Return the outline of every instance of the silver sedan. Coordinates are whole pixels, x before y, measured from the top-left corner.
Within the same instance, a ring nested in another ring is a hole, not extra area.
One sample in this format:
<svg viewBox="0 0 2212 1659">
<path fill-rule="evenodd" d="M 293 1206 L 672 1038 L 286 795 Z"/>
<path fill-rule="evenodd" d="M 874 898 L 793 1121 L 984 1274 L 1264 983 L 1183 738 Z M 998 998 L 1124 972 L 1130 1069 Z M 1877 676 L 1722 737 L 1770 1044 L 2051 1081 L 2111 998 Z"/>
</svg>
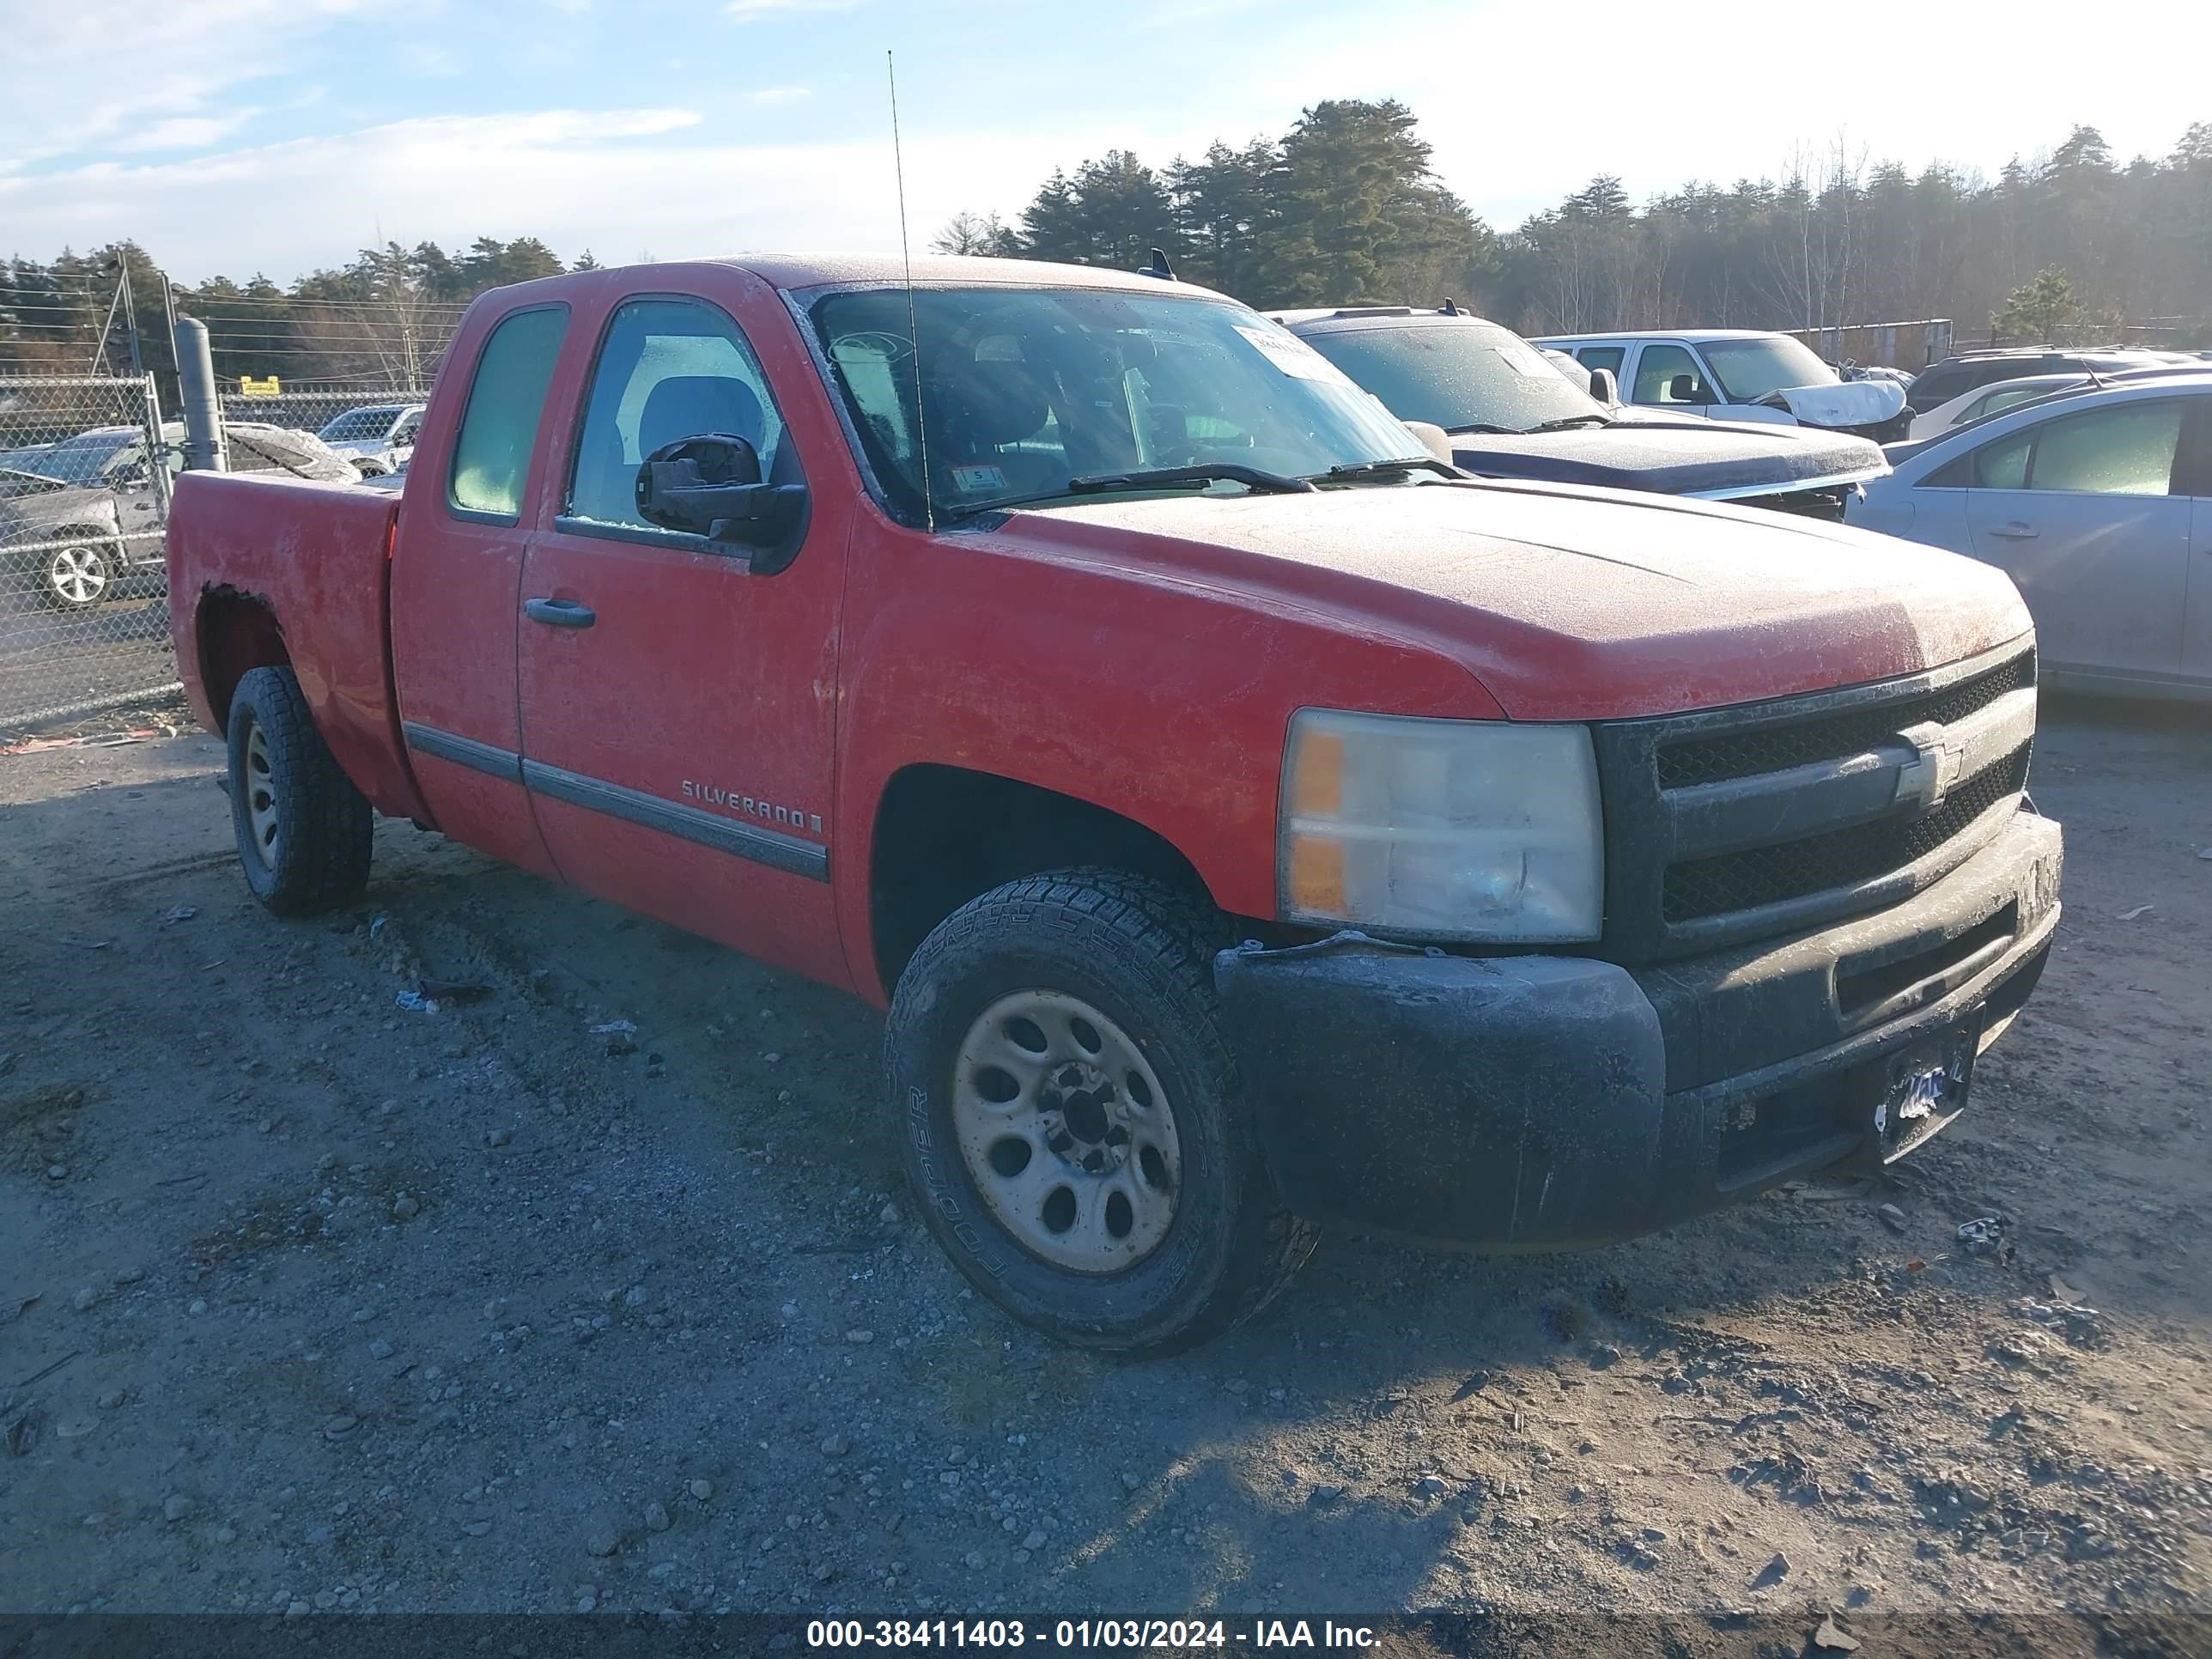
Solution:
<svg viewBox="0 0 2212 1659">
<path fill-rule="evenodd" d="M 1872 482 L 1846 514 L 1850 523 L 1964 554 L 2005 569 L 2015 581 L 2037 623 L 2044 680 L 2057 687 L 2122 696 L 2212 698 L 2212 373 L 2082 389 L 2021 405 L 1928 443 L 1892 446 L 1892 476 Z"/>
</svg>

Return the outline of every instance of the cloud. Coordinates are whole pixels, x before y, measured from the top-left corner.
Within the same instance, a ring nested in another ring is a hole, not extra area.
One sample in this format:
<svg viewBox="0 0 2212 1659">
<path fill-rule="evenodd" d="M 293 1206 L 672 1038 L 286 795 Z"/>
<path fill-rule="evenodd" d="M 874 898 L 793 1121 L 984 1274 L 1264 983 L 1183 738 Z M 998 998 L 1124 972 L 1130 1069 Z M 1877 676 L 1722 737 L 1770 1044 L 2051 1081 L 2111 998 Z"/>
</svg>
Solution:
<svg viewBox="0 0 2212 1659">
<path fill-rule="evenodd" d="M 665 258 L 766 249 L 884 250 L 898 246 L 897 204 L 888 136 L 811 143 L 737 144 L 709 138 L 693 109 L 643 108 L 596 112 L 563 109 L 417 119 L 182 160 L 106 161 L 36 174 L 0 173 L 0 216 L 13 241 L 33 252 L 133 236 L 179 282 L 264 270 L 282 281 L 313 268 L 339 265 L 378 238 L 460 245 L 478 235 L 539 235 L 566 257 L 587 246 L 611 261 L 649 247 Z M 958 133 L 908 133 L 906 168 L 914 240 L 921 246 L 957 210 L 1017 210 L 1054 160 L 1133 143 L 1141 136 L 1124 126 L 1079 127 L 1052 118 L 1039 128 L 965 126 Z M 1035 174 L 1007 167 L 1009 155 L 1034 158 Z M 1156 132 L 1161 141 L 1188 146 L 1194 134 Z"/>
<path fill-rule="evenodd" d="M 259 107 L 248 106 L 222 116 L 175 116 L 159 120 L 140 131 L 132 131 L 114 142 L 111 148 L 126 153 L 205 149 L 224 139 L 261 113 Z"/>
<path fill-rule="evenodd" d="M 229 89 L 285 70 L 301 45 L 342 20 L 373 9 L 384 20 L 413 11 L 417 0 L 172 0 L 151 7 L 129 0 L 64 0 L 64 3 L 9 8 L 6 50 L 0 52 L 0 106 L 9 116 L 0 126 L 0 161 L 23 161 L 107 149 L 147 149 L 141 137 L 171 118 L 226 118 L 223 94 Z"/>
<path fill-rule="evenodd" d="M 864 0 L 727 0 L 724 12 L 734 20 L 742 22 L 766 21 L 788 16 L 840 12 L 855 9 Z"/>
<path fill-rule="evenodd" d="M 463 66 L 455 54 L 447 48 L 425 43 L 410 43 L 401 50 L 400 59 L 410 71 L 420 77 L 438 79 L 451 78 L 461 75 Z"/>
</svg>

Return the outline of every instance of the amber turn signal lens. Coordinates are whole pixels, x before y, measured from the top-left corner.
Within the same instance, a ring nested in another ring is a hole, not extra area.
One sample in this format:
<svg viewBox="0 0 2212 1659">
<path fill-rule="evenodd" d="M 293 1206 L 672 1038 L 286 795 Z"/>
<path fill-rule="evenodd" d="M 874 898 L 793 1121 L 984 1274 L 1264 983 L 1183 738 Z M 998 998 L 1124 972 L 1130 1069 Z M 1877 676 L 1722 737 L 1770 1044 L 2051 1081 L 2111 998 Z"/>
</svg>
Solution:
<svg viewBox="0 0 2212 1659">
<path fill-rule="evenodd" d="M 1346 915 L 1345 849 L 1341 842 L 1300 835 L 1291 842 L 1288 884 L 1290 902 L 1297 913 L 1314 916 L 1340 917 Z"/>
<path fill-rule="evenodd" d="M 1296 817 L 1333 817 L 1341 810 L 1346 755 L 1344 737 L 1334 732 L 1315 732 L 1307 734 L 1294 750 L 1291 811 Z"/>
</svg>

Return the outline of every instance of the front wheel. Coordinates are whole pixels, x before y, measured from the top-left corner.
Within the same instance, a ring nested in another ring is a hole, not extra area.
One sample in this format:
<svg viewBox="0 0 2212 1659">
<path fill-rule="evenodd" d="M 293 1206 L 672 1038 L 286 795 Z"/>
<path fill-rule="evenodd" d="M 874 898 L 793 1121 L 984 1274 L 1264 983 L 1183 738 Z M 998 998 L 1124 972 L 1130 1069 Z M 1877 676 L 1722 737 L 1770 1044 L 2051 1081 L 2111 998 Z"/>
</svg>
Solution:
<svg viewBox="0 0 2212 1659">
<path fill-rule="evenodd" d="M 1012 882 L 976 899 L 938 926 L 916 951 L 896 987 L 886 1038 L 886 1080 L 902 1114 L 903 1159 L 926 1223 L 970 1282 L 1014 1317 L 1062 1341 L 1124 1352 L 1166 1353 L 1200 1343 L 1259 1311 L 1293 1275 L 1314 1247 L 1315 1233 L 1285 1206 L 1260 1152 L 1232 1053 L 1221 1033 L 1210 962 L 1225 932 L 1218 913 L 1163 884 L 1106 871 L 1079 870 Z"/>
<path fill-rule="evenodd" d="M 358 897 L 366 885 L 371 855 L 373 812 L 368 802 L 342 770 L 318 731 L 292 669 L 261 666 L 243 675 L 233 696 L 228 721 L 229 788 L 235 836 L 246 883 L 264 907 L 280 916 L 311 914 Z"/>
<path fill-rule="evenodd" d="M 115 576 L 114 555 L 94 538 L 75 537 L 48 552 L 42 564 L 41 596 L 51 605 L 65 611 L 86 611 L 98 605 L 107 595 Z"/>
</svg>

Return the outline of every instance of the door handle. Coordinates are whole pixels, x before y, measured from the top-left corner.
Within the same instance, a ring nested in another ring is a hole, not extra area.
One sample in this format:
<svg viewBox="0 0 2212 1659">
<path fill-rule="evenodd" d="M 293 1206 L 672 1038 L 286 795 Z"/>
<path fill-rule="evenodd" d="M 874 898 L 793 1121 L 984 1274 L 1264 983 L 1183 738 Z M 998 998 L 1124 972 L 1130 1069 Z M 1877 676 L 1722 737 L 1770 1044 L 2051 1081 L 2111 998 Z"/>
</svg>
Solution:
<svg viewBox="0 0 2212 1659">
<path fill-rule="evenodd" d="M 524 608 L 526 616 L 532 620 L 551 626 L 569 629 L 590 628 L 596 621 L 595 611 L 576 601 L 551 598 L 533 598 L 526 601 Z"/>
<path fill-rule="evenodd" d="M 2036 538 L 2040 533 L 2033 527 L 2020 521 L 2011 521 L 2005 524 L 1992 526 L 1988 533 L 1996 537 L 2007 539 L 2023 540 Z"/>
</svg>

